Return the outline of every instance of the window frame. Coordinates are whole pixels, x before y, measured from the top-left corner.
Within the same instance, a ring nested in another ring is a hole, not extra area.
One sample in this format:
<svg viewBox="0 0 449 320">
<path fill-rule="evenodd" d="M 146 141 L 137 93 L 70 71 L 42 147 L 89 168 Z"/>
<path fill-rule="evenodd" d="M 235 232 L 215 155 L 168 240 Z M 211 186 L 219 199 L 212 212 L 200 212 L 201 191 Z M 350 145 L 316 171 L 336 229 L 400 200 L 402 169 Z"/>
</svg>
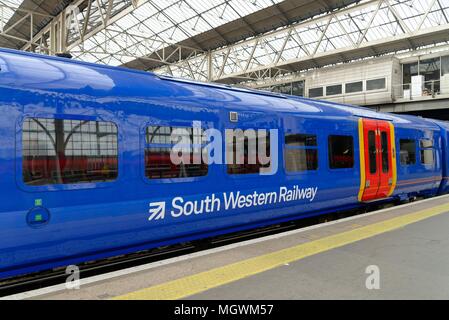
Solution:
<svg viewBox="0 0 449 320">
<path fill-rule="evenodd" d="M 272 137 L 269 130 L 275 129 L 269 127 L 261 126 L 249 127 L 245 125 L 235 122 L 233 126 L 227 126 L 222 130 L 223 140 L 223 154 L 224 160 L 226 160 L 227 154 L 227 147 L 226 134 L 225 130 L 231 129 L 232 130 L 237 130 L 239 129 L 244 131 L 247 130 L 256 130 L 256 134 L 258 130 L 266 130 L 270 139 L 270 166 L 272 163 L 272 157 L 271 150 L 272 146 L 271 141 Z M 259 177 L 261 172 L 253 173 L 249 173 L 239 174 L 229 173 L 228 168 L 228 164 L 224 162 L 223 169 L 223 174 L 228 177 L 232 179 L 241 179 Z M 278 141 L 278 152 L 280 146 Z M 278 140 L 281 138 L 278 133 Z"/>
<path fill-rule="evenodd" d="M 327 139 L 327 150 L 328 158 L 327 156 L 328 169 L 331 171 L 351 171 L 355 169 L 356 167 L 356 160 L 357 162 L 356 155 L 355 142 L 356 140 L 353 135 L 349 134 L 345 134 L 331 133 L 333 134 L 328 134 Z M 331 163 L 331 152 L 330 148 L 331 146 L 330 141 L 331 137 L 350 137 L 352 140 L 352 156 L 353 160 L 352 167 L 336 168 L 332 168 Z"/>
<path fill-rule="evenodd" d="M 147 128 L 153 126 L 169 127 L 186 128 L 192 128 L 192 124 L 194 120 L 189 121 L 150 121 L 143 123 L 140 129 L 140 153 L 140 170 L 141 176 L 144 182 L 151 185 L 157 184 L 178 183 L 185 183 L 197 181 L 201 181 L 207 179 L 210 175 L 212 166 L 208 163 L 208 170 L 207 174 L 203 176 L 176 178 L 171 178 L 151 179 L 146 176 L 146 171 L 145 153 L 148 146 L 146 140 Z M 204 131 L 210 128 L 210 123 L 207 121 L 201 121 L 201 129 Z M 203 146 L 208 144 L 206 141 Z"/>
<path fill-rule="evenodd" d="M 365 92 L 368 93 L 377 92 L 388 91 L 388 78 L 386 77 L 377 77 L 375 78 L 370 78 L 365 80 Z M 377 80 L 385 80 L 385 85 L 383 88 L 371 89 L 368 88 L 368 82 L 370 81 L 374 81 Z"/>
<path fill-rule="evenodd" d="M 40 113 L 24 113 L 16 122 L 15 142 L 16 141 L 15 153 L 17 161 L 15 161 L 15 172 L 16 182 L 19 188 L 27 192 L 37 193 L 46 192 L 53 192 L 71 190 L 102 189 L 114 187 L 121 182 L 123 174 L 123 161 L 122 144 L 124 140 L 121 127 L 115 119 L 111 117 L 102 117 L 78 115 L 66 114 Z M 105 122 L 113 123 L 117 129 L 117 177 L 113 180 L 109 181 L 91 182 L 83 182 L 68 184 L 51 184 L 34 186 L 26 183 L 23 179 L 23 156 L 22 152 L 23 144 L 23 130 L 24 122 L 31 118 L 66 120 L 88 121 Z"/>
<path fill-rule="evenodd" d="M 418 151 L 418 146 L 417 139 L 415 138 L 410 138 L 403 137 L 399 138 L 399 150 L 398 148 L 399 154 L 399 165 L 403 167 L 408 167 L 417 165 L 418 158 L 417 149 Z M 403 163 L 401 157 L 401 152 L 402 150 L 401 145 L 401 141 L 405 141 L 404 140 L 410 141 L 414 141 L 415 149 L 415 153 L 414 162 L 409 164 Z"/>
<path fill-rule="evenodd" d="M 342 83 L 335 83 L 337 84 L 333 84 L 325 85 L 324 90 L 325 88 L 324 96 L 327 97 L 335 97 L 340 96 L 344 94 L 344 84 Z M 328 94 L 328 88 L 332 88 L 330 87 L 340 87 L 340 93 L 330 94 Z"/>
<path fill-rule="evenodd" d="M 425 138 L 421 138 L 420 140 L 419 138 L 419 153 L 420 161 L 421 165 L 426 166 L 434 166 L 436 163 L 436 156 L 435 143 L 434 139 Z M 432 163 L 427 163 L 423 162 L 424 159 L 423 154 L 424 151 L 432 151 Z M 431 142 L 431 146 L 423 146 L 423 141 L 429 141 Z"/>
<path fill-rule="evenodd" d="M 353 81 L 344 83 L 344 94 L 347 95 L 355 95 L 363 93 L 365 91 L 364 89 L 364 85 L 365 85 L 363 80 L 358 80 L 360 81 Z M 357 84 L 360 83 L 361 85 L 361 90 L 357 91 L 353 91 L 349 92 L 347 90 L 347 86 L 353 84 Z"/>
<path fill-rule="evenodd" d="M 367 149 L 368 147 L 368 162 L 369 166 L 368 170 L 371 176 L 372 175 L 377 174 L 380 168 L 378 168 L 377 158 L 377 154 L 376 133 L 375 129 L 370 129 L 367 136 L 368 142 Z M 370 144 L 374 143 L 374 145 L 373 146 Z"/>
<path fill-rule="evenodd" d="M 285 132 L 283 138 L 283 163 L 284 173 L 287 175 L 301 175 L 318 172 L 320 169 L 320 154 L 319 149 L 320 139 L 317 133 L 309 133 L 311 132 L 305 133 L 297 133 L 292 131 L 290 132 Z M 317 156 L 316 169 L 308 170 L 309 169 L 298 171 L 287 171 L 286 155 L 286 151 L 290 149 L 291 150 L 316 150 Z M 288 146 L 286 142 L 287 135 L 295 135 L 314 136 L 316 141 L 316 146 Z"/>
<path fill-rule="evenodd" d="M 316 98 L 325 97 L 325 87 L 323 86 L 319 86 L 321 87 L 316 87 L 308 88 L 307 93 L 307 97 L 310 98 L 314 99 Z M 313 98 L 310 94 L 310 90 L 321 89 L 322 94 L 317 96 L 313 96 Z"/>
<path fill-rule="evenodd" d="M 380 138 L 381 150 L 380 154 L 381 158 L 382 172 L 384 174 L 389 174 L 391 170 L 390 165 L 390 159 L 392 159 L 390 154 L 391 152 L 389 146 L 389 136 L 386 131 L 382 131 L 381 134 Z M 386 145 L 385 147 L 384 143 L 385 141 Z"/>
</svg>

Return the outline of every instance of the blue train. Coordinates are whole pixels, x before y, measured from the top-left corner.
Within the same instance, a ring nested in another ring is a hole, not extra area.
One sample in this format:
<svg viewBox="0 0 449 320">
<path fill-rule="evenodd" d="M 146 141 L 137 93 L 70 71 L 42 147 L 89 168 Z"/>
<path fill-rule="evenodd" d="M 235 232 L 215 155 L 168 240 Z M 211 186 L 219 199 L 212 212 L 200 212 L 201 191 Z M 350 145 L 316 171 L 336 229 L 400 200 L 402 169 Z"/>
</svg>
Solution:
<svg viewBox="0 0 449 320">
<path fill-rule="evenodd" d="M 219 85 L 198 83 L 136 71 L 73 61 L 66 59 L 0 49 L 0 215 L 2 219 L 0 238 L 0 278 L 5 278 L 223 234 L 341 210 L 354 209 L 385 201 L 405 200 L 418 196 L 432 196 L 448 192 L 449 144 L 449 123 L 403 115 L 385 114 L 362 108 Z M 243 163 L 204 161 L 220 153 L 204 155 L 208 142 L 222 148 L 222 158 L 235 150 L 238 138 L 224 139 L 209 136 L 204 132 L 224 133 L 228 130 L 247 132 L 265 130 L 266 136 L 244 137 L 246 147 L 251 139 L 266 142 L 258 145 L 267 147 L 266 162 L 246 163 L 251 154 L 243 153 Z M 190 162 L 175 164 L 169 156 L 173 143 L 169 135 L 181 127 L 195 143 L 186 152 Z"/>
</svg>

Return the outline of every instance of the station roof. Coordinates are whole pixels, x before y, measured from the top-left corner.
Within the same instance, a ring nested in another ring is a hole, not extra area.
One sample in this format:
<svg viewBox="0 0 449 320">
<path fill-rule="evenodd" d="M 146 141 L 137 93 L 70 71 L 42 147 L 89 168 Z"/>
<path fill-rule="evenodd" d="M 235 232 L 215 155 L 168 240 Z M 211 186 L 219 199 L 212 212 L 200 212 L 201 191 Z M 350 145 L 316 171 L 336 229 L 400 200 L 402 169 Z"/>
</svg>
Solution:
<svg viewBox="0 0 449 320">
<path fill-rule="evenodd" d="M 138 58 L 146 53 L 158 55 L 158 50 L 175 50 L 169 46 L 175 44 L 205 51 L 232 44 L 238 41 L 326 12 L 345 6 L 359 0 L 212 0 L 208 1 L 196 0 L 98 0 L 93 2 L 96 11 L 106 11 L 108 3 L 112 3 L 111 15 L 116 15 L 130 7 L 135 7 L 106 28 L 103 32 L 99 32 L 86 39 L 78 46 L 71 49 L 75 57 L 81 60 L 118 65 L 126 63 L 130 68 L 150 69 L 161 65 L 145 59 L 144 65 Z M 23 39 L 30 38 L 30 26 L 32 22 L 35 35 L 70 4 L 79 5 L 80 11 L 84 10 L 88 5 L 89 0 L 61 0 L 0 0 L 0 23 L 1 31 L 8 30 L 0 33 L 0 47 L 20 49 L 25 45 Z M 96 13 L 89 18 L 88 24 L 93 26 L 101 23 L 101 14 Z M 106 37 L 108 44 L 117 43 L 117 48 L 108 48 L 109 54 L 105 54 L 101 49 Z M 30 12 L 36 13 L 32 21 L 25 16 Z M 87 16 L 85 12 L 81 12 L 77 19 L 82 20 Z M 144 38 L 146 42 L 153 41 L 152 46 L 142 44 Z M 133 54 L 118 49 L 128 48 Z M 73 35 L 69 34 L 69 41 L 73 40 Z"/>
<path fill-rule="evenodd" d="M 245 15 L 240 14 L 232 19 L 226 19 L 221 21 L 219 16 L 213 18 L 215 27 L 205 29 L 200 33 L 191 33 L 190 36 L 178 42 L 177 44 L 189 48 L 197 48 L 205 52 L 215 49 L 231 45 L 245 39 L 253 37 L 275 29 L 289 25 L 296 22 L 308 19 L 314 16 L 340 8 L 352 3 L 356 2 L 356 0 L 323 0 L 319 1 L 313 0 L 287 0 L 281 1 L 278 0 L 274 1 L 266 1 L 263 6 L 258 6 L 252 5 L 251 10 L 247 10 Z M 160 62 L 146 59 L 136 59 L 124 64 L 128 67 L 145 70 L 151 70 L 162 65 Z M 229 2 L 229 6 L 233 6 L 240 12 L 240 6 Z M 169 47 L 164 50 L 168 50 L 167 55 L 174 51 L 175 47 Z M 162 54 L 159 49 L 148 57 L 155 56 Z M 185 58 L 190 52 L 186 50 L 183 58 Z M 252 3 L 259 4 L 255 1 L 249 1 Z"/>
<path fill-rule="evenodd" d="M 274 30 L 254 38 L 248 38 L 233 45 L 211 51 L 212 76 L 208 78 L 203 61 L 208 57 L 205 55 L 192 57 L 176 65 L 167 65 L 154 71 L 179 77 L 189 77 L 191 73 L 199 80 L 209 80 L 232 84 L 266 78 L 288 73 L 321 67 L 329 65 L 397 52 L 441 44 L 449 42 L 449 0 L 364 0 L 334 11 L 330 14 L 324 13 L 307 20 Z"/>
<path fill-rule="evenodd" d="M 23 40 L 14 39 L 14 32 L 21 39 L 29 32 L 31 21 L 22 20 L 28 9 L 39 14 L 32 22 L 36 33 L 46 25 L 68 5 L 76 3 L 80 10 L 77 19 L 86 25 L 89 31 L 84 38 L 76 32 L 68 32 L 67 48 L 75 59 L 142 70 L 150 70 L 179 77 L 191 77 L 192 69 L 197 69 L 192 77 L 197 80 L 217 81 L 231 84 L 253 79 L 271 68 L 287 73 L 408 49 L 449 41 L 449 0 L 207 0 L 62 0 L 0 0 L 0 27 L 12 29 L 8 37 L 0 32 L 0 46 L 20 49 L 24 45 Z M 90 5 L 95 6 L 93 14 L 87 14 L 84 9 Z M 211 67 L 203 66 L 209 53 Z M 207 78 L 208 70 L 212 76 Z"/>
<path fill-rule="evenodd" d="M 0 47 L 19 49 L 24 45 L 24 41 L 19 39 L 30 38 L 31 20 L 26 18 L 28 12 L 38 13 L 33 16 L 33 21 L 34 31 L 37 32 L 45 26 L 71 2 L 71 0 L 0 0 L 0 31 L 11 29 L 8 33 L 8 36 L 0 35 Z"/>
<path fill-rule="evenodd" d="M 100 32 L 86 40 L 78 46 L 70 50 L 75 58 L 86 61 L 106 63 L 112 65 L 124 65 L 128 67 L 146 70 L 155 68 L 163 64 L 157 58 L 152 61 L 151 56 L 157 57 L 164 50 L 164 55 L 168 56 L 177 49 L 173 45 L 180 45 L 185 47 L 183 52 L 184 58 L 190 55 L 195 50 L 205 51 L 232 44 L 243 39 L 322 13 L 330 11 L 358 1 L 356 0 L 214 0 L 209 1 L 197 0 L 148 0 L 107 27 L 104 32 Z M 179 56 L 174 55 L 172 60 L 179 60 Z M 107 45 L 107 51 L 102 49 Z M 148 59 L 139 59 L 142 56 Z"/>
</svg>

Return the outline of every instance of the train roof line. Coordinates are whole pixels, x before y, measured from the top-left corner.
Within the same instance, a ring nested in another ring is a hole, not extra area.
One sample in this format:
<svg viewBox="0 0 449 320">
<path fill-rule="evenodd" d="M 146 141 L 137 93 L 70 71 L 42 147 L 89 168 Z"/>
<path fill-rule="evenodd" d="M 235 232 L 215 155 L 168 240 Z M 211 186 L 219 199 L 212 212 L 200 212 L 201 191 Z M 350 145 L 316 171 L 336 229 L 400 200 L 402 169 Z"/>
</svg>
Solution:
<svg viewBox="0 0 449 320">
<path fill-rule="evenodd" d="M 217 83 L 210 83 L 192 80 L 179 78 L 163 75 L 154 75 L 163 80 L 176 82 L 181 83 L 185 83 L 193 85 L 197 85 L 211 88 L 227 90 L 238 92 L 246 93 L 255 94 L 272 97 L 284 99 L 289 99 L 289 97 L 283 94 L 254 89 L 246 88 L 235 87 L 230 85 Z"/>
<path fill-rule="evenodd" d="M 246 88 L 239 88 L 224 84 L 214 83 L 209 83 L 198 81 L 185 79 L 164 75 L 159 75 L 149 71 L 142 71 L 119 66 L 112 66 L 101 64 L 70 59 L 65 57 L 51 56 L 37 53 L 29 52 L 6 48 L 0 48 L 0 52 L 10 53 L 34 57 L 40 59 L 45 59 L 68 63 L 83 65 L 98 68 L 100 68 L 117 71 L 122 71 L 147 75 L 163 80 L 202 86 L 212 88 L 228 90 L 236 92 L 248 93 L 285 99 L 289 98 L 285 95 L 277 93 Z"/>
<path fill-rule="evenodd" d="M 245 88 L 239 88 L 224 84 L 212 83 L 208 83 L 192 80 L 183 79 L 169 76 L 158 75 L 154 73 L 145 71 L 137 70 L 116 66 L 110 66 L 96 63 L 74 60 L 62 57 L 53 56 L 4 48 L 0 48 L 0 52 L 13 54 L 30 57 L 38 59 L 43 59 L 65 63 L 86 66 L 92 68 L 99 68 L 112 71 L 120 71 L 129 72 L 133 74 L 145 75 L 163 81 L 169 81 L 177 83 L 198 86 L 206 88 L 224 90 L 234 92 L 251 94 L 263 97 L 268 97 L 300 102 L 308 104 L 311 103 L 317 103 L 328 108 L 333 109 L 339 108 L 341 110 L 346 105 L 334 104 L 330 102 L 288 95 L 253 89 Z M 346 111 L 349 114 L 356 115 L 349 107 Z M 352 108 L 356 108 L 354 105 Z"/>
<path fill-rule="evenodd" d="M 209 83 L 193 80 L 185 79 L 164 75 L 159 75 L 149 71 L 143 71 L 117 66 L 112 66 L 101 64 L 70 59 L 65 57 L 51 56 L 37 53 L 5 48 L 0 48 L 0 52 L 10 53 L 15 54 L 34 57 L 40 59 L 45 59 L 67 63 L 83 65 L 91 67 L 111 70 L 116 71 L 122 71 L 146 75 L 162 80 L 201 86 L 211 88 L 227 90 L 237 92 L 254 94 L 297 101 L 305 101 L 314 103 L 318 102 L 322 103 L 323 102 L 329 105 L 329 107 L 337 106 L 341 107 L 346 106 L 352 108 L 364 109 L 375 113 L 376 111 L 358 106 L 339 104 L 328 101 L 317 100 L 304 97 L 294 96 L 254 89 L 234 87 L 230 85 L 215 83 Z"/>
<path fill-rule="evenodd" d="M 158 79 L 159 75 L 149 71 L 144 71 L 118 66 L 112 66 L 104 64 L 95 63 L 77 60 L 72 59 L 64 57 L 53 56 L 37 53 L 7 48 L 0 48 L 0 53 L 2 52 L 16 54 L 24 56 L 28 56 L 40 59 L 45 59 L 67 63 L 73 64 L 77 64 L 91 67 L 100 68 L 116 71 L 122 71 L 134 73 L 148 75 Z"/>
<path fill-rule="evenodd" d="M 420 119 L 419 117 L 407 115 L 402 115 L 386 113 L 364 107 L 338 103 L 330 101 L 319 100 L 303 97 L 289 95 L 247 88 L 239 88 L 224 84 L 214 83 L 209 83 L 166 76 L 158 75 L 152 72 L 131 69 L 118 66 L 112 66 L 70 59 L 62 57 L 52 56 L 30 52 L 4 48 L 0 48 L 0 52 L 32 57 L 39 59 L 44 59 L 71 64 L 83 65 L 88 67 L 105 69 L 112 71 L 122 71 L 135 74 L 144 75 L 160 80 L 199 86 L 207 88 L 224 90 L 228 91 L 258 95 L 262 97 L 269 97 L 311 104 L 317 104 L 330 109 L 337 109 L 346 111 L 349 114 L 358 117 L 373 118 L 394 121 L 394 118 L 398 119 Z M 424 122 L 436 124 L 428 119 L 430 119 L 420 118 Z M 360 113 L 365 111 L 367 114 Z"/>
</svg>

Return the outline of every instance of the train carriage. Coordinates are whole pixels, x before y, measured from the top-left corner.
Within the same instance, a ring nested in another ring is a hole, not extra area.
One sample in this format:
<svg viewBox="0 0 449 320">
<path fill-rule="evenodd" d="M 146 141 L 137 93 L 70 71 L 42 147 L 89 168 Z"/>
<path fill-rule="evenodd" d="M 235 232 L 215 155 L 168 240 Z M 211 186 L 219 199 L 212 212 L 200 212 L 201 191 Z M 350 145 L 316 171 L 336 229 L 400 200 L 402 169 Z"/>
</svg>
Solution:
<svg viewBox="0 0 449 320">
<path fill-rule="evenodd" d="M 439 191 L 439 194 L 443 194 L 449 192 L 449 123 L 447 122 L 432 120 L 433 122 L 441 128 L 441 146 L 440 151 L 441 149 L 442 169 L 442 180 Z"/>
<path fill-rule="evenodd" d="M 147 73 L 1 49 L 0 54 L 0 214 L 2 218 L 0 238 L 0 274 L 2 278 L 184 242 L 340 210 L 362 208 L 373 203 L 408 200 L 417 196 L 432 196 L 447 191 L 448 124 L 415 117 L 378 113 L 371 110 L 333 103 L 168 78 Z M 224 138 L 213 142 L 222 149 L 222 160 L 232 150 L 236 150 L 237 139 L 226 140 L 226 130 L 265 130 L 269 135 L 252 137 L 256 143 L 264 138 L 269 165 L 266 169 L 263 163 L 209 163 L 199 150 L 211 143 L 207 131 L 220 132 Z M 177 129 L 185 130 L 187 136 L 197 142 L 189 150 L 189 160 L 199 156 L 200 162 L 174 165 L 169 154 L 174 145 L 169 136 Z"/>
</svg>

